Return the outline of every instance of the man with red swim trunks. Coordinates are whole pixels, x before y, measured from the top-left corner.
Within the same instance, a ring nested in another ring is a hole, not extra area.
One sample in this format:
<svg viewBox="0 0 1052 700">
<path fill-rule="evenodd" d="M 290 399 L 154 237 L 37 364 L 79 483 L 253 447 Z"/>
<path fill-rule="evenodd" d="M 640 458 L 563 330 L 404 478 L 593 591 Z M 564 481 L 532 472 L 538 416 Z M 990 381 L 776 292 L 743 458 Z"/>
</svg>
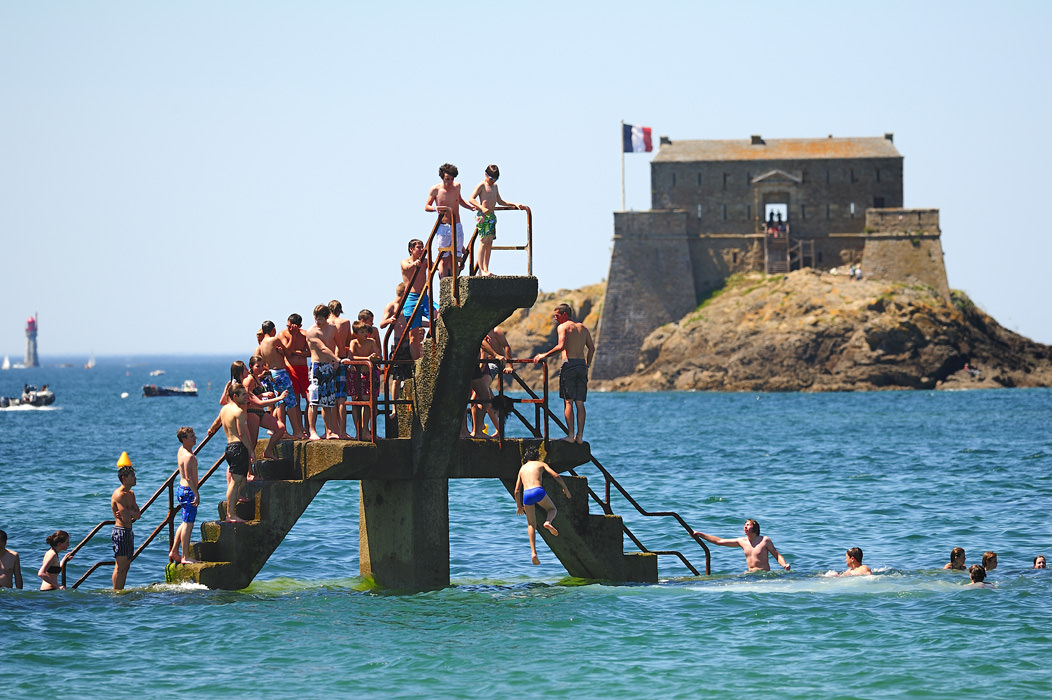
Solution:
<svg viewBox="0 0 1052 700">
<path fill-rule="evenodd" d="M 297 408 L 300 406 L 300 401 L 307 396 L 310 380 L 310 373 L 308 363 L 310 356 L 310 351 L 302 329 L 302 316 L 294 312 L 288 318 L 287 328 L 280 333 L 279 337 L 286 348 L 285 361 L 285 366 L 291 380 Z M 303 435 L 307 433 L 306 424 L 292 426 L 288 428 L 289 433 Z"/>
</svg>

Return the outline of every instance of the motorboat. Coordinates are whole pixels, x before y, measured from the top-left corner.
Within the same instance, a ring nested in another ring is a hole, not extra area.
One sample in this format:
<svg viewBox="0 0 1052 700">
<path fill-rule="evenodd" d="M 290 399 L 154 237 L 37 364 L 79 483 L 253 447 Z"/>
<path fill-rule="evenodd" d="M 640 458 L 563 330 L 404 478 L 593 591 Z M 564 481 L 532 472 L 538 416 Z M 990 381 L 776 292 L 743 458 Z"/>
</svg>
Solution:
<svg viewBox="0 0 1052 700">
<path fill-rule="evenodd" d="M 33 385 L 26 384 L 20 397 L 0 397 L 0 408 L 5 408 L 13 406 L 32 406 L 37 407 L 48 406 L 54 403 L 56 397 L 47 384 L 39 389 Z"/>
<path fill-rule="evenodd" d="M 142 389 L 144 397 L 166 396 L 197 396 L 197 386 L 193 380 L 185 380 L 181 387 L 163 387 L 156 385 L 143 385 Z"/>
</svg>

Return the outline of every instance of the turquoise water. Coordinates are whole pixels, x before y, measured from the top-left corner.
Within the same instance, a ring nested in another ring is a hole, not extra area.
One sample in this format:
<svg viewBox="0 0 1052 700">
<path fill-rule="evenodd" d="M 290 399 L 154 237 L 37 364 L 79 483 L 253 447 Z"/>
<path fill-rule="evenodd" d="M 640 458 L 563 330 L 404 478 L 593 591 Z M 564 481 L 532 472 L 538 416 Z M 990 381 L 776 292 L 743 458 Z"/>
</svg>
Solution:
<svg viewBox="0 0 1052 700">
<path fill-rule="evenodd" d="M 452 587 L 415 596 L 363 592 L 358 577 L 356 482 L 327 484 L 249 590 L 232 593 L 163 585 L 164 542 L 143 554 L 132 566 L 128 591 L 114 595 L 105 569 L 76 591 L 39 593 L 36 575 L 50 532 L 66 528 L 76 541 L 106 516 L 119 453 L 127 449 L 138 471 L 140 503 L 173 471 L 179 425 L 203 429 L 214 417 L 229 358 L 101 360 L 95 370 L 45 368 L 0 373 L 0 395 L 17 395 L 23 382 L 51 383 L 59 400 L 51 410 L 0 410 L 0 525 L 22 558 L 27 591 L 1 591 L 0 685 L 17 698 L 60 687 L 88 697 L 288 697 L 294 695 L 374 698 L 591 697 L 739 697 L 822 698 L 949 697 L 1024 698 L 1050 696 L 1052 576 L 1028 569 L 1035 554 L 1052 555 L 1052 440 L 1049 436 L 1052 390 L 835 394 L 594 394 L 589 400 L 588 436 L 594 453 L 647 509 L 678 511 L 696 529 L 728 537 L 739 535 L 744 518 L 755 517 L 792 565 L 792 572 L 745 575 L 741 551 L 713 546 L 712 576 L 695 578 L 674 558 L 661 558 L 659 584 L 610 586 L 569 579 L 553 555 L 540 544 L 541 566 L 530 566 L 524 521 L 499 483 L 464 480 L 450 484 Z M 703 552 L 670 523 L 638 517 L 616 498 L 615 509 L 651 549 L 681 548 L 701 568 Z M 988 548 L 1000 554 L 990 589 L 970 588 L 964 575 L 939 570 L 954 545 L 966 548 L 970 565 Z M 142 383 L 177 384 L 194 378 L 203 393 L 197 398 L 140 398 Z M 831 579 L 849 546 L 861 546 L 875 577 Z M 92 562 L 110 555 L 106 536 L 72 561 L 70 583 Z M 201 520 L 214 517 L 222 479 L 202 488 Z M 206 445 L 200 459 L 207 465 L 220 456 L 219 445 Z M 158 367 L 168 374 L 151 380 L 146 373 Z M 597 472 L 581 469 L 599 488 Z"/>
</svg>

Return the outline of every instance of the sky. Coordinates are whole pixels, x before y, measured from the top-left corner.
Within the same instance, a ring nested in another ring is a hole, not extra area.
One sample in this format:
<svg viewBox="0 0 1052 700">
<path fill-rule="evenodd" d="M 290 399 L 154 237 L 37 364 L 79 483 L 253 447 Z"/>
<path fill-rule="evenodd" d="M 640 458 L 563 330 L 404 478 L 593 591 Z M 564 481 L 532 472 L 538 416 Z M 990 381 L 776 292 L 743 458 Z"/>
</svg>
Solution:
<svg viewBox="0 0 1052 700">
<path fill-rule="evenodd" d="M 1052 3 L 1038 2 L 605 2 L 460 3 L 230 0 L 37 2 L 0 0 L 0 231 L 5 289 L 0 307 L 0 355 L 23 356 L 25 319 L 38 312 L 40 355 L 228 354 L 246 358 L 263 319 L 278 322 L 336 297 L 352 319 L 363 306 L 379 314 L 393 295 L 409 238 L 426 238 L 435 219 L 423 207 L 440 163 L 455 163 L 468 195 L 490 162 L 501 166 L 501 194 L 533 210 L 534 271 L 544 292 L 582 286 L 606 279 L 616 211 L 621 209 L 620 121 L 647 126 L 673 140 L 881 136 L 890 131 L 904 160 L 905 207 L 939 208 L 948 280 L 1009 330 L 1052 344 L 1046 264 L 1052 257 L 1052 226 L 1042 223 L 1049 142 Z M 649 153 L 625 155 L 627 209 L 650 209 Z M 525 243 L 524 215 L 501 215 L 498 244 Z M 496 273 L 525 274 L 524 254 L 494 252 Z"/>
</svg>

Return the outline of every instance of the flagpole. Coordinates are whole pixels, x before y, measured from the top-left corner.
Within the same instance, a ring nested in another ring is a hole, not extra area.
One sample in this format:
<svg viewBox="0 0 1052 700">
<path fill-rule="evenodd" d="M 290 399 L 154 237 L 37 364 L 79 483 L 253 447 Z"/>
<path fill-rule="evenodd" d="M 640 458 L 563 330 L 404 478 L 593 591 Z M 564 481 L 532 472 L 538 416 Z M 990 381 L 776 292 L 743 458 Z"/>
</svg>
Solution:
<svg viewBox="0 0 1052 700">
<path fill-rule="evenodd" d="M 621 119 L 621 127 L 619 135 L 619 148 L 621 155 L 621 211 L 625 211 L 625 185 L 624 134 L 624 123 Z"/>
</svg>

